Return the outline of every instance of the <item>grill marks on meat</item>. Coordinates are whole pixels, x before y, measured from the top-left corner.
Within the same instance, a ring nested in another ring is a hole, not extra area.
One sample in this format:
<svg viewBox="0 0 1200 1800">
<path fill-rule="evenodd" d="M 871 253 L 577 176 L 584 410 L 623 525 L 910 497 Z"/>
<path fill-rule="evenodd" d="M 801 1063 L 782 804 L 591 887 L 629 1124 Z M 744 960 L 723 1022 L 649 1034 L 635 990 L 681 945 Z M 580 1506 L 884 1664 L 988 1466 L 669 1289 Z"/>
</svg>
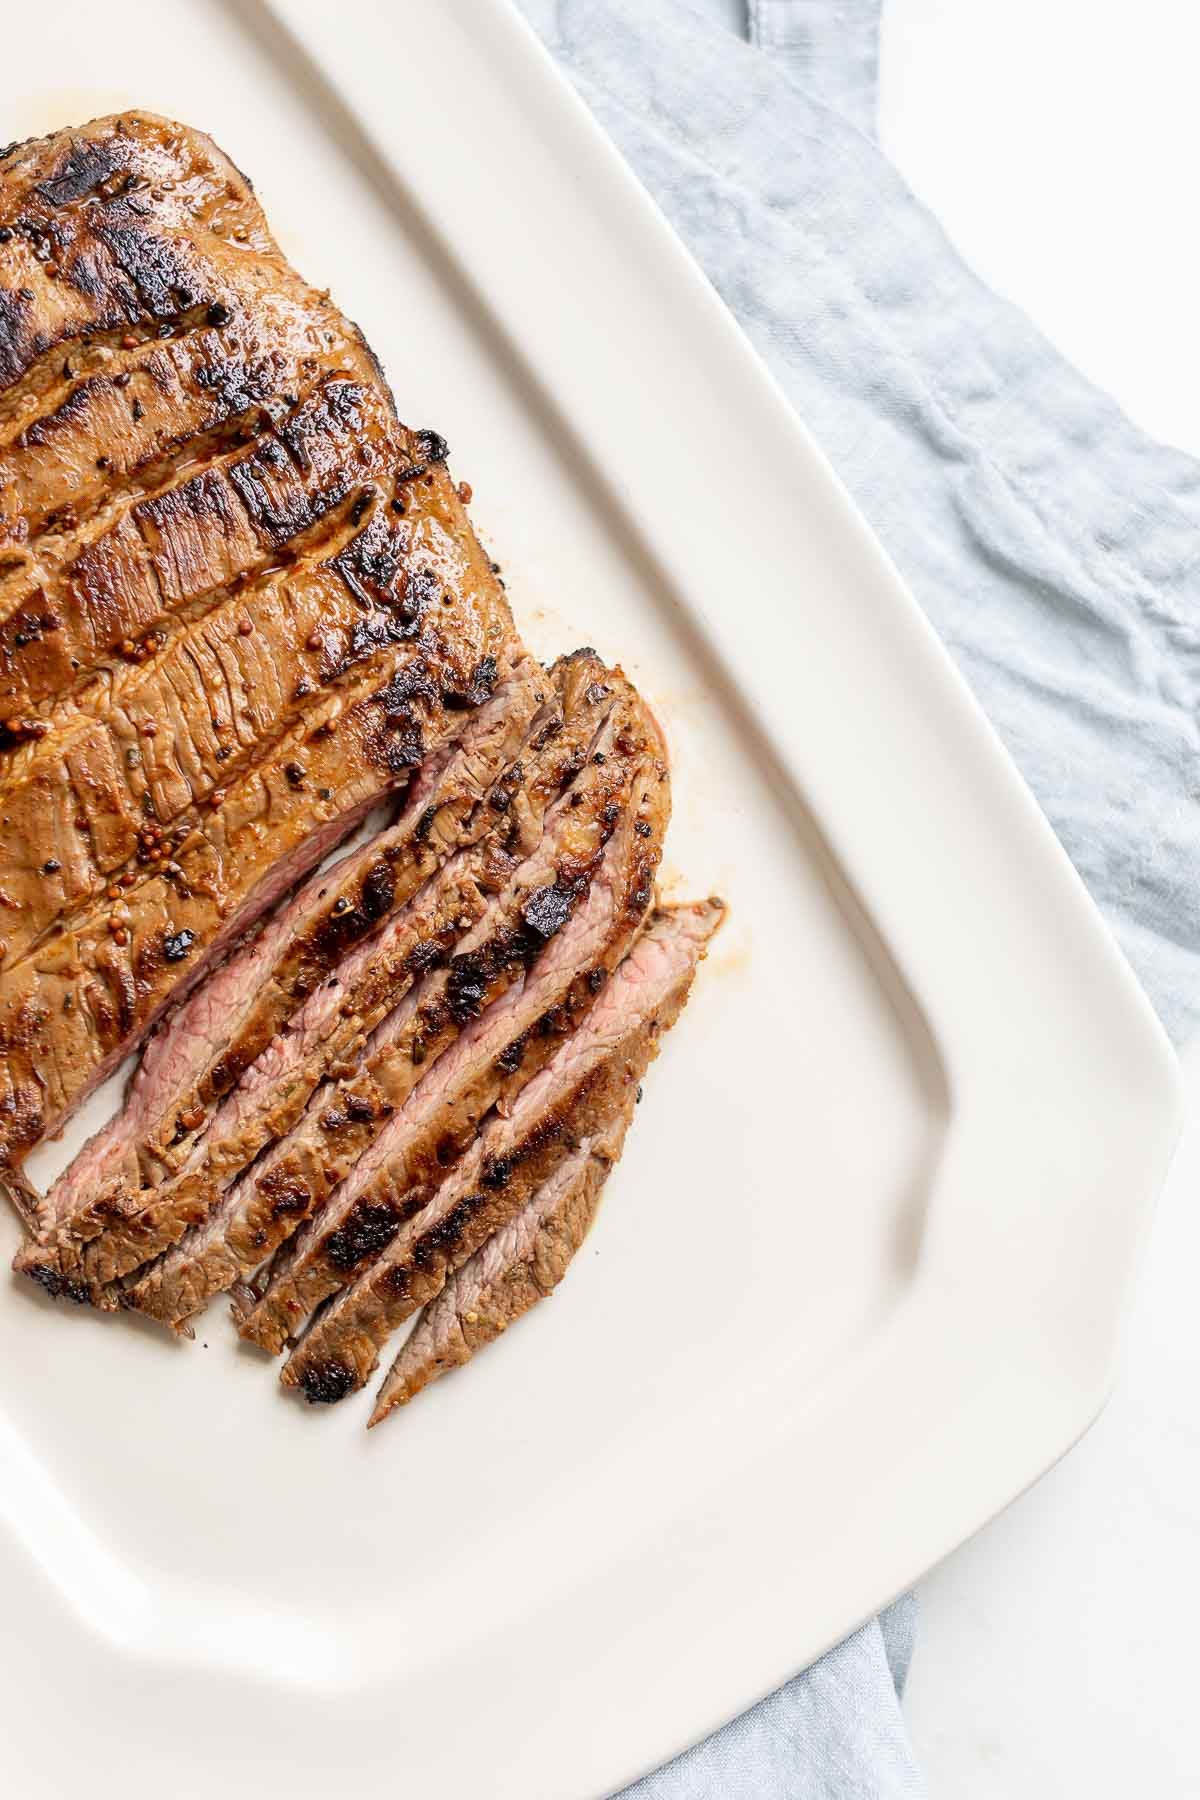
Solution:
<svg viewBox="0 0 1200 1800">
<path fill-rule="evenodd" d="M 561 1036 L 571 1032 L 640 930 L 650 901 L 642 898 L 642 856 L 656 857 L 669 813 L 668 787 L 654 723 L 643 713 L 639 737 L 623 710 L 609 721 L 616 739 L 629 747 L 590 765 L 593 775 L 616 782 L 623 760 L 627 764 L 623 803 L 604 797 L 597 815 L 602 855 L 589 875 L 575 876 L 576 863 L 563 865 L 560 840 L 530 890 L 530 899 L 545 893 L 555 866 L 583 885 L 567 918 L 536 961 L 528 978 L 507 988 L 438 1057 L 317 1216 L 297 1236 L 260 1299 L 240 1320 L 241 1333 L 276 1354 L 314 1308 L 342 1287 L 427 1199 L 426 1189 L 471 1145 L 481 1120 L 493 1106 L 507 1106 L 554 1053 Z"/>
<path fill-rule="evenodd" d="M 401 921 L 418 888 L 453 849 L 482 835 L 497 816 L 488 804 L 530 729 L 548 710 L 549 683 L 530 663 L 523 666 L 440 757 L 432 757 L 398 821 L 306 884 L 264 929 L 188 1000 L 149 1047 L 125 1110 L 89 1142 L 46 1199 L 48 1219 L 40 1240 L 19 1256 L 17 1265 L 45 1283 L 49 1269 L 77 1284 L 111 1281 L 170 1242 L 204 1209 L 206 1188 L 199 1180 L 152 1206 L 148 1192 L 193 1159 L 212 1183 L 231 1172 L 246 1129 L 242 1121 L 221 1146 L 205 1138 L 199 1159 L 194 1146 L 217 1106 L 311 995 L 319 1008 L 321 983 L 338 968 L 337 990 L 325 990 L 326 1011 L 341 1012 L 352 1005 L 351 971 L 340 960 L 365 938 L 371 947 L 363 973 L 378 989 L 386 970 L 373 934 L 391 917 Z M 432 954 L 449 922 L 473 917 L 481 904 L 475 884 L 464 869 L 429 899 L 421 958 Z M 400 935 L 391 962 L 401 972 L 417 947 Z M 87 1246 L 109 1226 L 109 1238 L 92 1250 Z"/>
<path fill-rule="evenodd" d="M 428 579 L 429 551 L 422 535 L 423 511 L 418 502 L 412 519 L 380 525 L 373 516 L 335 553 L 231 598 L 174 638 L 154 662 L 130 674 L 96 718 L 80 713 L 28 752 L 0 790 L 0 861 L 8 872 L 8 892 L 20 903 L 5 932 L 7 963 L 19 960 L 51 925 L 101 889 L 138 854 L 139 833 L 148 822 L 163 827 L 185 820 L 273 744 L 318 698 L 423 634 L 420 592 Z M 343 575 L 344 567 L 371 554 L 370 542 L 387 542 L 391 583 L 365 604 Z"/>
<path fill-rule="evenodd" d="M 0 426 L 0 551 L 23 552 L 42 532 L 67 536 L 115 494 L 148 494 L 191 463 L 252 437 L 259 428 L 279 423 L 324 376 L 339 372 L 370 380 L 360 345 L 344 329 L 328 344 L 305 297 L 247 284 L 237 307 L 220 326 L 201 325 L 179 337 L 146 340 L 127 349 L 83 345 L 61 360 L 62 380 L 42 400 L 41 409 L 7 432 Z"/>
<path fill-rule="evenodd" d="M 91 1284 L 112 1281 L 176 1241 L 187 1227 L 205 1217 L 230 1181 L 275 1138 L 291 1129 L 324 1073 L 356 1067 L 369 1034 L 424 973 L 444 961 L 458 939 L 488 910 L 490 873 L 498 857 L 507 858 L 516 820 L 492 810 L 485 799 L 475 810 L 477 848 L 461 850 L 427 880 L 411 902 L 337 963 L 336 977 L 319 985 L 281 1036 L 272 1042 L 217 1112 L 207 1133 L 194 1145 L 179 1174 L 127 1220 L 113 1223 L 96 1245 L 83 1253 L 83 1264 Z M 551 747 L 528 760 L 520 791 L 535 808 L 538 833 L 549 793 L 556 792 L 563 764 Z M 439 856 L 426 839 L 414 848 L 434 866 Z"/>
<path fill-rule="evenodd" d="M 665 751 L 654 722 L 625 678 L 583 650 L 544 673 L 522 651 L 493 565 L 473 535 L 437 433 L 407 430 L 362 336 L 280 256 L 246 180 L 207 138 L 168 121 L 132 113 L 0 152 L 0 1179 L 36 1235 L 16 1263 L 53 1295 L 140 1308 L 179 1330 L 216 1292 L 233 1287 L 242 1335 L 277 1352 L 311 1321 L 282 1377 L 314 1400 L 333 1400 L 364 1380 L 390 1330 L 426 1301 L 432 1309 L 384 1384 L 374 1423 L 551 1291 L 583 1238 L 630 1118 L 639 1077 L 682 1002 L 721 905 L 650 916 L 670 801 Z M 121 1114 L 93 1138 L 42 1201 L 21 1162 L 132 1049 L 146 1049 Z M 321 864 L 381 800 L 392 803 L 389 823 L 328 868 Z"/>
<path fill-rule="evenodd" d="M 461 720 L 438 700 L 439 670 L 421 653 L 396 651 L 364 679 L 323 701 L 261 761 L 226 789 L 221 804 L 181 837 L 162 840 L 174 869 L 159 861 L 126 902 L 105 902 L 13 969 L 0 973 L 0 1161 L 17 1161 L 37 1138 L 54 1129 L 208 967 L 357 824 L 372 805 L 403 785 L 413 769 Z M 182 962 L 171 954 L 186 932 L 188 951 Z"/>
<path fill-rule="evenodd" d="M 570 1154 L 522 1210 L 463 1265 L 424 1312 L 381 1385 L 369 1426 L 373 1427 L 444 1374 L 463 1365 L 557 1287 L 593 1223 L 607 1177 L 619 1159 L 636 1102 L 631 1098 L 609 1125 Z"/>
<path fill-rule="evenodd" d="M 140 819 L 122 808 L 110 736 L 81 738 L 95 762 L 79 754 L 73 775 L 77 804 L 69 829 L 85 838 L 119 897 L 69 914 L 62 929 L 0 977 L 0 1155 L 13 1164 L 37 1138 L 55 1127 L 178 995 L 287 888 L 347 833 L 374 800 L 405 783 L 446 732 L 459 727 L 464 694 L 480 703 L 509 675 L 516 652 L 507 607 L 444 469 L 434 465 L 420 483 L 420 499 L 379 527 L 369 520 L 337 567 L 337 580 L 363 614 L 344 635 L 319 627 L 320 681 L 346 682 L 342 692 L 326 693 L 318 684 L 300 723 L 221 788 L 165 828 L 143 800 Z M 37 883 L 53 882 L 74 867 L 67 855 L 51 852 L 35 866 Z M 7 912 L 21 937 L 26 902 L 17 894 Z M 18 781 L 41 748 L 20 754 Z M 363 657 L 363 675 L 344 666 Z M 144 745 L 126 745 L 140 758 Z"/>
<path fill-rule="evenodd" d="M 294 1124 L 326 1067 L 352 1066 L 363 1033 L 393 999 L 401 998 L 427 963 L 443 960 L 462 931 L 481 913 L 484 901 L 468 870 L 457 858 L 375 937 L 366 941 L 341 965 L 338 977 L 318 988 L 215 1112 L 211 1125 L 173 1179 L 131 1198 L 145 1201 L 121 1216 L 110 1202 L 98 1223 L 106 1227 L 94 1242 L 64 1246 L 59 1263 L 69 1277 L 79 1271 L 93 1291 L 134 1269 L 178 1241 L 185 1231 L 205 1218 L 224 1186 L 278 1134 Z"/>
<path fill-rule="evenodd" d="M 47 1226 L 19 1263 L 45 1282 L 49 1268 L 81 1280 L 84 1265 L 92 1282 L 110 1280 L 152 1253 L 163 1217 L 144 1192 L 181 1170 L 220 1100 L 268 1047 L 274 1035 L 336 967 L 340 1010 L 367 1005 L 368 990 L 340 960 L 406 904 L 451 852 L 481 842 L 484 850 L 455 875 L 473 917 L 485 893 L 511 868 L 535 812 L 538 829 L 546 801 L 573 778 L 607 690 L 581 677 L 578 659 L 572 657 L 546 676 L 528 662 L 465 724 L 460 738 L 426 761 L 398 822 L 308 882 L 270 922 L 260 937 L 231 958 L 179 1011 L 150 1043 L 125 1110 L 89 1142 L 46 1199 Z M 208 1178 L 238 1172 L 229 1162 L 241 1140 L 235 1133 L 222 1154 L 210 1139 L 204 1145 Z M 374 941 L 364 976 L 378 1002 L 386 969 Z M 129 1221 L 125 1235 L 85 1255 L 82 1249 L 111 1222 Z M 195 1182 L 179 1219 L 204 1208 Z M 427 965 L 436 946 L 428 940 L 412 973 Z"/>
<path fill-rule="evenodd" d="M 19 571 L 0 591 L 0 717 L 26 714 L 39 698 L 64 691 L 128 640 L 197 599 L 205 570 L 211 590 L 223 560 L 231 580 L 314 524 L 377 467 L 410 465 L 416 441 L 396 426 L 387 391 L 365 344 L 327 299 L 304 285 L 280 255 L 242 178 L 209 142 L 165 121 L 104 121 L 84 129 L 116 165 L 97 190 L 71 202 L 53 202 L 55 162 L 77 151 L 83 132 L 33 146 L 0 169 L 0 449 L 0 568 L 9 549 Z M 218 448 L 238 423 L 258 445 L 178 484 L 164 523 L 138 492 Z M 69 269 L 77 251 L 87 272 L 91 296 L 76 289 Z M 60 309 L 71 297 L 80 302 L 75 331 Z M 57 630 L 38 636 L 38 620 L 59 617 Z M 95 514 L 98 531 L 81 526 Z"/>
<path fill-rule="evenodd" d="M 510 1223 L 569 1155 L 625 1111 L 660 1043 L 685 1002 L 698 963 L 724 912 L 719 902 L 663 911 L 652 921 L 578 1029 L 562 1044 L 552 1062 L 526 1087 L 507 1118 L 497 1118 L 486 1127 L 469 1156 L 345 1291 L 315 1318 L 282 1371 L 281 1380 L 315 1402 L 334 1400 L 364 1385 L 377 1366 L 381 1345 L 412 1313 L 438 1296 L 447 1281 L 494 1233 Z"/>
<path fill-rule="evenodd" d="M 282 286 L 297 282 L 271 239 L 249 186 L 234 165 L 204 135 L 147 114 L 102 119 L 16 148 L 0 165 L 0 224 L 9 232 L 0 279 L 0 386 L 9 414 L 19 414 L 25 395 L 51 387 L 61 361 L 58 348 L 93 334 L 153 333 L 207 313 L 233 286 L 246 249 L 271 265 Z"/>
<path fill-rule="evenodd" d="M 578 856 L 582 815 L 590 815 L 597 851 L 611 829 L 604 816 L 611 790 L 587 779 L 598 771 L 585 766 L 575 785 L 546 812 L 547 799 L 572 780 L 594 719 L 595 701 L 585 701 L 541 749 L 532 753 L 529 772 L 513 792 L 535 815 L 529 821 L 516 817 L 517 806 L 506 807 L 499 830 L 505 845 L 496 859 L 493 841 L 451 864 L 444 875 L 460 866 L 473 887 L 478 923 L 462 937 L 447 967 L 430 974 L 415 988 L 379 979 L 393 954 L 382 946 L 374 950 L 365 980 L 347 963 L 341 964 L 339 988 L 358 1034 L 353 1044 L 336 1051 L 353 1072 L 323 1080 L 296 1122 L 296 1082 L 287 1079 L 285 1112 L 273 1087 L 264 1083 L 265 1103 L 256 1107 L 253 1135 L 227 1157 L 217 1142 L 220 1121 L 195 1153 L 210 1193 L 215 1193 L 214 1167 L 235 1173 L 271 1135 L 280 1141 L 228 1191 L 212 1216 L 125 1294 L 124 1301 L 178 1325 L 218 1292 L 249 1276 L 334 1189 L 384 1125 L 407 1101 L 423 1072 L 498 995 L 520 981 L 547 941 L 522 918 L 529 897 L 567 855 Z M 546 1033 L 548 1039 L 589 1005 L 595 986 L 584 978 L 575 983 Z M 522 835 L 529 854 L 499 893 L 493 893 L 495 863 L 513 865 Z M 515 1089 L 537 1062 L 535 1052 L 521 1076 L 519 1058 L 502 1085 Z M 437 1142 L 428 1149 L 439 1159 L 447 1153 L 446 1115 L 440 1115 Z M 368 1008 L 368 987 L 381 997 Z"/>
<path fill-rule="evenodd" d="M 546 711 L 549 684 L 533 664 L 523 664 L 483 708 L 465 721 L 461 737 L 427 760 L 397 821 L 329 868 L 318 872 L 276 913 L 260 935 L 232 956 L 155 1034 L 146 1049 L 125 1109 L 87 1144 L 47 1197 L 47 1214 L 55 1221 L 69 1220 L 71 1235 L 88 1238 L 108 1207 L 127 1212 L 138 1189 L 155 1185 L 178 1168 L 216 1105 L 347 951 L 408 900 L 441 860 L 487 826 L 488 814 L 481 809 L 506 775 L 540 709 Z"/>
<path fill-rule="evenodd" d="M 376 363 L 354 327 L 287 267 L 242 176 L 205 137 L 166 121 L 128 114 L 18 147 L 0 162 L 0 741 L 10 745 L 0 783 L 0 1166 L 13 1169 L 188 989 L 383 796 L 405 787 L 442 740 L 508 679 L 521 652 L 496 574 L 474 538 L 437 441 L 401 427 Z"/>
<path fill-rule="evenodd" d="M 116 499 L 87 530 L 49 541 L 29 566 L 0 587 L 0 712 L 8 717 L 33 713 L 43 701 L 72 693 L 95 671 L 117 664 L 128 646 L 146 645 L 174 617 L 188 618 L 235 584 L 268 567 L 288 546 L 305 543 L 325 530 L 340 506 L 383 477 L 396 456 L 396 431 L 383 398 L 360 380 L 334 374 L 247 450 L 226 454 L 168 488 L 131 503 Z"/>
</svg>

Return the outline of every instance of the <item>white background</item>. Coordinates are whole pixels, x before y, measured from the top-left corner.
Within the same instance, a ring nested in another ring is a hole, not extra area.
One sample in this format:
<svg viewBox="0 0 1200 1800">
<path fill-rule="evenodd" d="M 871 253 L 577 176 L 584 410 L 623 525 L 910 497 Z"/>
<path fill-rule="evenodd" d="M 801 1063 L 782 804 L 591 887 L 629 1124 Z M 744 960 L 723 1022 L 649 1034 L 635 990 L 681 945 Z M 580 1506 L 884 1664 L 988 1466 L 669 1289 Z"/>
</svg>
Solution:
<svg viewBox="0 0 1200 1800">
<path fill-rule="evenodd" d="M 908 1695 L 911 1724 L 935 1800 L 1108 1800 L 1200 1794 L 1194 1627 L 1200 1604 L 1200 1362 L 1196 1326 L 1200 1280 L 1200 1124 L 1190 1127 L 1151 1238 L 1121 1389 L 1085 1442 L 1029 1494 L 922 1585 L 923 1621 Z M 1030 313 L 1062 350 L 1150 432 L 1200 455 L 1196 169 L 1200 166 L 1200 5 L 1175 0 L 885 0 L 881 132 L 885 146 L 979 273 Z M 1200 1054 L 1190 1059 L 1190 1087 L 1200 1105 Z"/>
<path fill-rule="evenodd" d="M 1187 1062 L 1194 1111 L 1151 1237 L 1119 1392 L 1087 1438 L 1057 1469 L 922 1584 L 922 1626 L 908 1693 L 908 1715 L 934 1800 L 1167 1800 L 1200 1794 L 1196 1632 L 1200 1602 L 1200 1046 Z M 1195 0 L 884 0 L 880 132 L 885 147 L 978 273 L 1029 313 L 1063 352 L 1149 432 L 1200 456 L 1200 207 L 1196 191 L 1200 158 L 1200 4 Z M 745 16 L 742 0 L 719 0 L 731 23 Z"/>
</svg>

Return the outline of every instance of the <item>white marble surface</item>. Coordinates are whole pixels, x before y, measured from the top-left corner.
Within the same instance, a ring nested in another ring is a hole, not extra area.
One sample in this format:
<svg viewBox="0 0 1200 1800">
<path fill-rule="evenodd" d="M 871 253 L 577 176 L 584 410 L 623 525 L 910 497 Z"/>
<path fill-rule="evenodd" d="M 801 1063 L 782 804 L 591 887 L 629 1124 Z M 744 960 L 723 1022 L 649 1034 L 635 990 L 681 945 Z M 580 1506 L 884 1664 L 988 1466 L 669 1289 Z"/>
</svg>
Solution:
<svg viewBox="0 0 1200 1800">
<path fill-rule="evenodd" d="M 1122 1800 L 1200 1795 L 1194 1631 L 1200 1608 L 1200 1307 L 1200 1047 L 1187 1060 L 1195 1110 L 1151 1236 L 1120 1389 L 1091 1434 L 1047 1478 L 924 1583 L 922 1628 L 909 1691 L 909 1715 L 935 1800 Z M 1200 61 L 1200 6 L 1185 0 L 886 0 L 881 133 L 886 146 L 978 271 L 1025 307 L 1068 355 L 1147 429 L 1200 455 L 1200 359 L 1194 348 L 1198 258 L 1193 191 L 1200 150 L 1200 113 L 1193 92 Z"/>
</svg>

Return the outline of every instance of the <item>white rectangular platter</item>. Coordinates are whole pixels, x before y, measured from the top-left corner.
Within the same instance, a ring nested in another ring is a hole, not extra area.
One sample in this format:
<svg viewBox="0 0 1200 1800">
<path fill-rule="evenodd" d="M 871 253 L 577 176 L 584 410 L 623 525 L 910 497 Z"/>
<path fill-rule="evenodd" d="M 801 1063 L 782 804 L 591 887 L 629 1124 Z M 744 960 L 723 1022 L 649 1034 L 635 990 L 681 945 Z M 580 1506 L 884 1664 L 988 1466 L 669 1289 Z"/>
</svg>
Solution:
<svg viewBox="0 0 1200 1800">
<path fill-rule="evenodd" d="M 444 432 L 530 641 L 547 655 L 586 641 L 626 663 L 666 721 L 677 772 L 667 885 L 679 894 L 721 891 L 733 915 L 661 1060 L 596 1229 L 557 1300 L 369 1439 L 356 1402 L 316 1415 L 287 1402 L 215 1310 L 191 1347 L 100 1317 L 57 1311 L 7 1278 L 0 1294 L 0 1789 L 24 1800 L 52 1800 L 85 1784 L 95 1800 L 389 1792 L 511 1800 L 595 1800 L 697 1738 L 803 1666 L 969 1535 L 1061 1454 L 1103 1405 L 1140 1240 L 1176 1134 L 1182 1102 L 1170 1049 L 1051 834 L 894 572 L 698 272 L 504 0 L 280 0 L 280 4 L 58 0 L 6 16 L 0 137 L 24 136 L 132 105 L 202 126 L 251 174 L 285 252 L 364 326 L 409 421 Z"/>
</svg>

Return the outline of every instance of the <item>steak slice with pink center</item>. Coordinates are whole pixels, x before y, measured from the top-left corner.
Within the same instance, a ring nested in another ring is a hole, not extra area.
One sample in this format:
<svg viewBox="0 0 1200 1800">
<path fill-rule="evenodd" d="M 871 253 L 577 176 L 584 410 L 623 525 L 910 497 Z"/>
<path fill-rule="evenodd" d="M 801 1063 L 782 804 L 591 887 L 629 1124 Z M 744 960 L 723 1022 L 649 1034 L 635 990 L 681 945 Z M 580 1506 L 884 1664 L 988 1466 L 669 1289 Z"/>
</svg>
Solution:
<svg viewBox="0 0 1200 1800">
<path fill-rule="evenodd" d="M 295 1030 L 256 1064 L 172 1187 L 171 1203 L 211 1214 L 125 1292 L 122 1301 L 175 1324 L 185 1319 L 215 1293 L 252 1273 L 334 1186 L 420 1079 L 420 1073 L 492 999 L 519 978 L 546 943 L 546 934 L 525 922 L 531 901 L 564 865 L 591 861 L 613 829 L 607 813 L 616 761 L 603 768 L 583 762 L 586 750 L 608 740 L 614 725 L 603 716 L 606 697 L 590 679 L 582 689 L 571 669 L 562 718 L 552 738 L 524 760 L 522 777 L 506 786 L 502 840 L 456 857 L 417 899 L 427 908 L 441 883 L 466 886 L 463 908 L 474 921 L 449 964 L 412 986 L 411 951 L 392 948 L 386 932 L 339 966 L 334 982 L 310 1001 Z M 334 1021 L 311 1051 L 302 1043 L 301 1022 L 314 1007 Z M 232 1179 L 272 1137 L 279 1142 L 231 1187 Z M 308 1071 L 319 1067 L 326 1077 L 313 1093 Z M 308 1105 L 298 1120 L 297 1101 L 302 1094 Z M 90 1264 L 95 1277 L 106 1265 Z"/>
<path fill-rule="evenodd" d="M 285 1385 L 301 1389 L 311 1402 L 331 1402 L 364 1385 L 377 1366 L 382 1345 L 415 1311 L 437 1297 L 447 1281 L 494 1233 L 509 1223 L 570 1154 L 621 1114 L 686 1000 L 697 966 L 723 916 L 723 905 L 713 901 L 661 911 L 646 929 L 582 1023 L 517 1100 L 509 1116 L 491 1120 L 464 1161 L 361 1274 L 312 1321 L 280 1375 Z"/>
<path fill-rule="evenodd" d="M 373 1427 L 451 1369 L 464 1365 L 557 1287 L 592 1225 L 609 1172 L 620 1157 L 636 1101 L 632 1096 L 611 1124 L 573 1151 L 514 1219 L 503 1227 L 452 1276 L 439 1296 L 426 1308 L 381 1385 L 369 1427 Z"/>
<path fill-rule="evenodd" d="M 510 987 L 438 1058 L 320 1212 L 304 1226 L 272 1270 L 262 1298 L 242 1309 L 241 1333 L 267 1350 L 278 1352 L 316 1306 L 347 1283 L 425 1201 L 425 1191 L 470 1144 L 484 1115 L 529 1080 L 553 1053 L 559 1033 L 569 1030 L 636 937 L 649 908 L 669 809 L 669 786 L 656 727 L 642 708 L 639 727 L 624 724 L 615 736 L 627 748 L 606 759 L 600 773 L 615 780 L 626 758 L 635 760 L 621 799 L 611 800 L 613 834 L 583 893 L 573 868 L 560 869 L 529 897 L 525 920 L 550 940 L 526 977 Z"/>
</svg>

